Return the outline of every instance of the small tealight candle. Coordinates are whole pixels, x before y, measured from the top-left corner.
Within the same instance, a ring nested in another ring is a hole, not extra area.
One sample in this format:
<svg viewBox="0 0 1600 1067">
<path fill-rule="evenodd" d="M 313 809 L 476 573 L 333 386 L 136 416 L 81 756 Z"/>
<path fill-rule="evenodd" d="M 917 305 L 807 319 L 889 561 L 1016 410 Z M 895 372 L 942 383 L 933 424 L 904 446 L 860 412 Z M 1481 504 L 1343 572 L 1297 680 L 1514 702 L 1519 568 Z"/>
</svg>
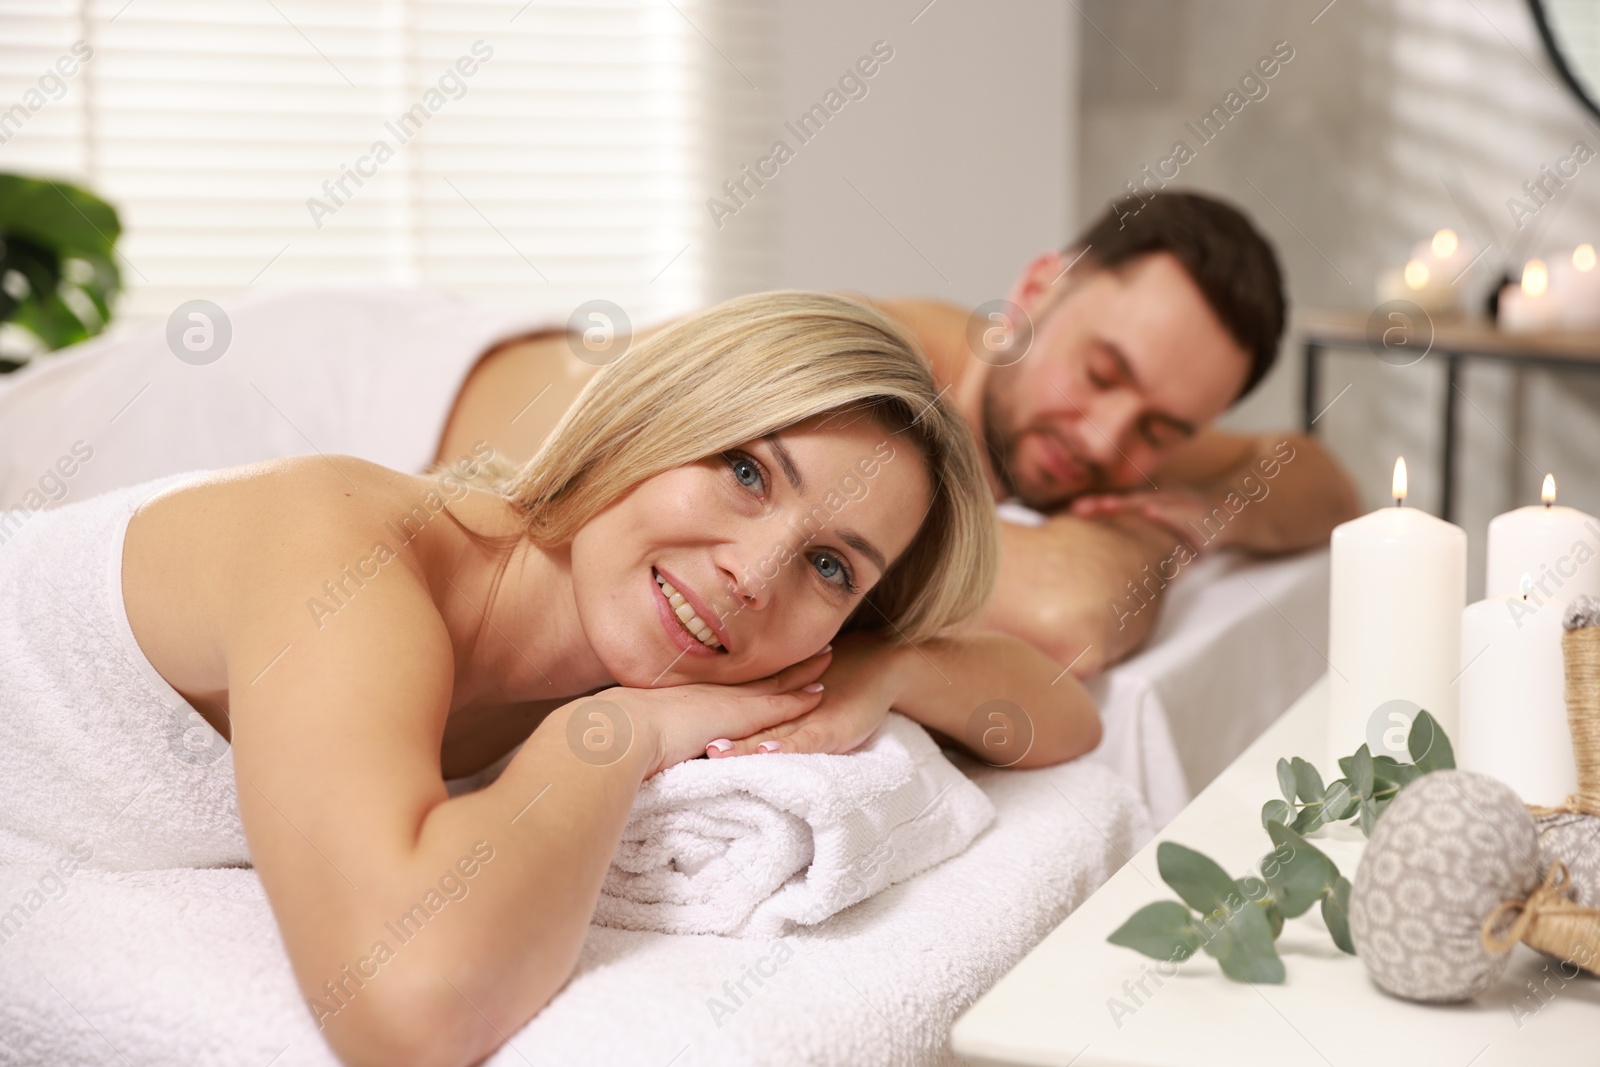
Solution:
<svg viewBox="0 0 1600 1067">
<path fill-rule="evenodd" d="M 1457 720 L 1456 680 L 1460 667 L 1462 613 L 1465 606 L 1467 539 L 1463 529 L 1403 504 L 1407 491 L 1404 458 L 1396 461 L 1393 485 L 1394 504 L 1336 527 L 1331 536 L 1329 757 L 1347 756 L 1368 740 L 1375 711 L 1393 701 L 1405 701 L 1430 711 L 1449 737 L 1454 737 Z M 1386 719 L 1381 725 L 1387 730 L 1394 725 Z"/>
<path fill-rule="evenodd" d="M 1568 258 L 1557 262 L 1557 271 L 1551 279 L 1551 288 L 1558 293 L 1561 304 L 1561 326 L 1571 330 L 1600 330 L 1600 272 L 1597 268 L 1597 254 L 1593 245 L 1586 243 L 1578 246 Z"/>
<path fill-rule="evenodd" d="M 1440 229 L 1430 239 L 1418 242 L 1411 250 L 1411 255 L 1403 268 L 1386 272 L 1378 281 L 1377 296 L 1380 302 L 1404 300 L 1417 304 L 1429 313 L 1447 316 L 1459 313 L 1461 306 L 1461 295 L 1454 283 L 1472 261 L 1473 251 L 1452 229 Z"/>
<path fill-rule="evenodd" d="M 1558 295 L 1550 291 L 1550 279 L 1548 267 L 1542 260 L 1534 259 L 1525 263 L 1520 284 L 1509 284 L 1501 290 L 1498 306 L 1498 327 L 1507 332 L 1539 332 L 1555 329 L 1561 322 L 1561 302 Z"/>
</svg>

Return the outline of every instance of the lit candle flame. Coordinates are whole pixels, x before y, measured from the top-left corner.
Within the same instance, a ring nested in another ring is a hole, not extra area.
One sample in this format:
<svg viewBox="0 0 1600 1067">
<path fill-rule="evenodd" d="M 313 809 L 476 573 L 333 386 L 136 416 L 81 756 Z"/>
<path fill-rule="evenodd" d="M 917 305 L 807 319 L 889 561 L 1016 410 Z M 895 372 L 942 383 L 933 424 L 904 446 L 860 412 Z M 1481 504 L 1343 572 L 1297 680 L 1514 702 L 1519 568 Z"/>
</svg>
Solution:
<svg viewBox="0 0 1600 1067">
<path fill-rule="evenodd" d="M 1430 278 L 1429 268 L 1420 260 L 1414 259 L 1409 261 L 1404 269 L 1404 279 L 1406 284 L 1410 289 L 1419 290 L 1426 286 Z"/>
<path fill-rule="evenodd" d="M 1589 243 L 1585 243 L 1578 246 L 1572 254 L 1572 263 L 1576 270 L 1586 273 L 1596 268 L 1597 262 L 1597 255 L 1595 247 Z"/>
<path fill-rule="evenodd" d="M 1440 259 L 1447 259 L 1456 253 L 1459 243 L 1458 235 L 1452 230 L 1446 228 L 1438 231 L 1432 239 L 1431 248 L 1434 255 Z"/>
<path fill-rule="evenodd" d="M 1549 280 L 1547 267 L 1542 260 L 1535 259 L 1527 262 L 1522 275 L 1521 286 L 1524 293 L 1530 297 L 1537 297 L 1543 294 L 1547 289 Z"/>
<path fill-rule="evenodd" d="M 1541 493 L 1541 500 L 1547 507 L 1553 504 L 1556 498 L 1556 487 L 1554 478 L 1552 474 L 1547 473 L 1544 478 Z"/>
<path fill-rule="evenodd" d="M 1403 457 L 1397 457 L 1393 475 L 1392 494 L 1397 505 L 1402 504 L 1407 494 L 1407 475 L 1405 462 Z"/>
</svg>

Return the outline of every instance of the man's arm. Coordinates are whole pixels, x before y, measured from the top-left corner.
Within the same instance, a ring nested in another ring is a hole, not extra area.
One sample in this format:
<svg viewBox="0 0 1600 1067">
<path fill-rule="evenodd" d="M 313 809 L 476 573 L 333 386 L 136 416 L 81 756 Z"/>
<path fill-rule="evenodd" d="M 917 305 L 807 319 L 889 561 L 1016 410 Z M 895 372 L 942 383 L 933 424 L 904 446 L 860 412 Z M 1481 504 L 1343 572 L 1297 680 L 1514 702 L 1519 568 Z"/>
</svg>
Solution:
<svg viewBox="0 0 1600 1067">
<path fill-rule="evenodd" d="M 1153 476 L 1158 487 L 1075 500 L 1071 512 L 1081 518 L 1133 513 L 1164 524 L 1201 552 L 1229 545 L 1263 555 L 1287 553 L 1325 544 L 1334 526 L 1357 516 L 1362 509 L 1355 488 L 1328 451 L 1313 437 L 1299 432 L 1249 436 L 1207 430 L 1176 451 Z"/>
<path fill-rule="evenodd" d="M 1055 515 L 1038 527 L 1001 522 L 1001 565 L 997 586 L 974 627 L 995 630 L 1024 639 L 1080 678 L 1087 678 L 1130 654 L 1146 639 L 1155 622 L 1161 590 L 1196 553 L 1162 525 L 1132 514 L 1086 519 L 1068 515 Z"/>
<path fill-rule="evenodd" d="M 980 626 L 1019 636 L 1085 679 L 1136 651 L 1153 630 L 1165 588 L 1187 564 L 1206 551 L 1227 545 L 1262 554 L 1280 554 L 1325 544 L 1334 526 L 1359 514 L 1360 504 L 1352 484 L 1323 447 L 1299 432 L 1255 437 L 1207 431 L 1174 455 L 1155 476 L 1160 488 L 1079 499 L 1068 514 L 1055 515 L 1038 527 L 1001 524 L 1002 560 L 997 590 L 979 618 Z"/>
</svg>

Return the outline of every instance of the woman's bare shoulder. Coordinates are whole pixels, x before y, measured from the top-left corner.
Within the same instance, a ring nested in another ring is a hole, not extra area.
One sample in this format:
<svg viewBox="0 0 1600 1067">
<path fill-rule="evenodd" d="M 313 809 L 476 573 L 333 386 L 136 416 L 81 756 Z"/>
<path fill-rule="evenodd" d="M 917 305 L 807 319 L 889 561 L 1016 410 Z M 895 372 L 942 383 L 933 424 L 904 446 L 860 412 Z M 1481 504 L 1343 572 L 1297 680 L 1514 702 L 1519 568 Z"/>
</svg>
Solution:
<svg viewBox="0 0 1600 1067">
<path fill-rule="evenodd" d="M 413 501 L 426 499 L 429 481 L 350 456 L 318 455 L 275 460 L 208 473 L 150 497 L 129 522 L 124 552 L 123 587 L 130 625 L 154 666 L 181 692 L 218 693 L 226 688 L 228 651 L 285 635 L 318 631 L 357 599 L 381 573 L 385 585 L 412 587 L 427 595 L 422 568 L 405 533 L 417 523 L 405 520 Z M 389 623 L 404 626 L 412 616 L 429 630 L 437 626 L 419 597 L 411 598 L 419 609 Z"/>
</svg>

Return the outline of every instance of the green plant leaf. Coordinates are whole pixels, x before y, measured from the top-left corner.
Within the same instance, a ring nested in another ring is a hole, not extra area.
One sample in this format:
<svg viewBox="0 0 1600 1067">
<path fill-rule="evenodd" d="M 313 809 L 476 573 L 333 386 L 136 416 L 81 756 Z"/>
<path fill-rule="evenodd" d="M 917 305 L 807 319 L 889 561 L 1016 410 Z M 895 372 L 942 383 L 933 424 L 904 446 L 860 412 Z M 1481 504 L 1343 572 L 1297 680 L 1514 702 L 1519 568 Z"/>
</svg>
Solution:
<svg viewBox="0 0 1600 1067">
<path fill-rule="evenodd" d="M 1291 765 L 1287 759 L 1279 758 L 1276 767 L 1277 777 L 1285 801 L 1292 804 L 1296 797 L 1296 778 Z"/>
<path fill-rule="evenodd" d="M 1316 803 L 1322 801 L 1325 791 L 1321 776 L 1313 765 L 1301 758 L 1296 757 L 1292 760 L 1291 767 L 1299 799 L 1307 803 Z"/>
<path fill-rule="evenodd" d="M 1219 962 L 1224 974 L 1237 981 L 1269 983 L 1282 983 L 1285 974 L 1283 965 L 1275 950 L 1270 924 L 1264 908 L 1247 902 L 1222 918 L 1213 919 L 1206 923 L 1210 933 L 1210 938 L 1203 938 L 1202 947 Z"/>
<path fill-rule="evenodd" d="M 1340 875 L 1322 900 L 1321 911 L 1322 917 L 1336 945 L 1345 953 L 1355 955 L 1356 953 L 1349 931 L 1349 898 L 1351 890 L 1351 882 L 1346 878 Z"/>
<path fill-rule="evenodd" d="M 1445 733 L 1431 714 L 1421 709 L 1414 720 L 1408 737 L 1407 746 L 1415 765 L 1421 773 L 1428 773 L 1435 770 L 1454 769 L 1455 763 L 1452 747 Z"/>
<path fill-rule="evenodd" d="M 1337 762 L 1341 773 L 1344 777 L 1348 778 L 1352 775 L 1353 761 L 1353 757 L 1340 757 Z"/>
<path fill-rule="evenodd" d="M 1341 778 L 1329 783 L 1324 799 L 1323 812 L 1323 824 L 1342 820 L 1351 817 L 1357 810 L 1358 799 L 1346 779 Z"/>
<path fill-rule="evenodd" d="M 63 256 L 78 253 L 96 253 L 109 258 L 121 230 L 115 209 L 85 189 L 65 182 L 0 173 L 0 234 L 22 236 Z"/>
<path fill-rule="evenodd" d="M 1308 806 L 1302 809 L 1291 825 L 1296 832 L 1303 834 L 1312 832 L 1320 827 L 1324 820 L 1324 809 L 1320 806 Z"/>
<path fill-rule="evenodd" d="M 1155 959 L 1181 962 L 1187 959 L 1199 948 L 1201 940 L 1189 909 L 1176 901 L 1162 901 L 1149 904 L 1139 910 L 1107 938 L 1110 943 L 1129 948 Z"/>
<path fill-rule="evenodd" d="M 1275 823 L 1266 829 L 1277 849 L 1262 861 L 1262 869 L 1276 901 L 1286 917 L 1291 918 L 1305 914 L 1341 876 L 1334 862 L 1293 829 Z"/>
<path fill-rule="evenodd" d="M 1262 807 L 1261 818 L 1264 830 L 1271 822 L 1287 824 L 1293 815 L 1293 808 L 1283 800 L 1275 799 L 1266 802 Z"/>
<path fill-rule="evenodd" d="M 1354 792 L 1362 796 L 1371 796 L 1374 786 L 1374 768 L 1373 757 L 1365 743 L 1357 751 L 1352 763 L 1352 769 L 1349 776 Z"/>
<path fill-rule="evenodd" d="M 1262 905 L 1268 920 L 1269 930 L 1274 941 L 1280 936 L 1285 920 L 1282 910 L 1275 901 L 1270 898 Z"/>
<path fill-rule="evenodd" d="M 1376 802 L 1372 798 L 1368 797 L 1362 799 L 1360 803 L 1359 821 L 1361 830 L 1365 836 L 1370 837 L 1372 830 L 1376 823 L 1379 812 Z"/>
<path fill-rule="evenodd" d="M 100 332 L 110 320 L 111 299 L 120 286 L 120 276 L 111 256 L 121 228 L 114 209 L 88 191 L 68 183 L 0 173 L 0 279 L 11 278 L 15 292 L 0 291 L 0 319 L 33 334 L 48 349 L 59 349 Z"/>
<path fill-rule="evenodd" d="M 1236 893 L 1235 881 L 1214 861 L 1200 853 L 1171 841 L 1162 841 L 1157 848 L 1158 871 L 1165 882 L 1175 890 L 1182 899 L 1204 917 L 1216 912 L 1226 913 L 1230 907 L 1230 900 Z"/>
<path fill-rule="evenodd" d="M 1402 764 L 1387 755 L 1373 756 L 1373 766 L 1375 783 L 1374 790 L 1380 791 L 1386 788 L 1399 789 L 1423 773 L 1413 764 Z"/>
</svg>

